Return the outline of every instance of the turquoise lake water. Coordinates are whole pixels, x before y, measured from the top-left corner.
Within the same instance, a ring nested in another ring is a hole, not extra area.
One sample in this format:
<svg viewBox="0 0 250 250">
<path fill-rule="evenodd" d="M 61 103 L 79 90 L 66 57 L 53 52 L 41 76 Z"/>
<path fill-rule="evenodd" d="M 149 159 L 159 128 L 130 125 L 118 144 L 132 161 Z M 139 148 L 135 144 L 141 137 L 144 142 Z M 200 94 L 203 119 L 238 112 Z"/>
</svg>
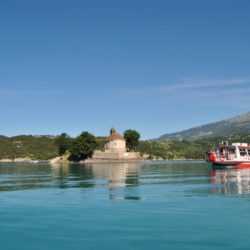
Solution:
<svg viewBox="0 0 250 250">
<path fill-rule="evenodd" d="M 0 163 L 0 249 L 51 249 L 55 250 L 72 249 L 144 249 L 194 249 L 250 249 L 250 169 L 240 170 L 220 170 L 212 171 L 209 165 L 203 162 L 179 161 L 177 162 L 160 162 L 142 164 L 70 165 L 29 164 L 25 163 L 15 164 Z"/>
</svg>

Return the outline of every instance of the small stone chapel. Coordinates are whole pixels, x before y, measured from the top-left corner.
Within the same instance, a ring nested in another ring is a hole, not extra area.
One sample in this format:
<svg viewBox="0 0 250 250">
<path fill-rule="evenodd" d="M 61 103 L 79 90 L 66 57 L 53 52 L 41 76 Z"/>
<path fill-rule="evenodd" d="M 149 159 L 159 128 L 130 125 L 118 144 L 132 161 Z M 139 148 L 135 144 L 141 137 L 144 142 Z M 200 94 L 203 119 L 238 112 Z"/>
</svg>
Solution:
<svg viewBox="0 0 250 250">
<path fill-rule="evenodd" d="M 110 130 L 110 134 L 109 135 L 106 139 L 107 139 L 107 141 L 104 146 L 104 150 L 98 150 L 94 151 L 94 153 L 92 157 L 93 160 L 127 160 L 125 159 L 132 160 L 136 160 L 140 159 L 140 153 L 138 152 L 127 152 L 126 144 L 126 140 L 118 133 L 117 133 L 115 128 L 113 126 Z"/>
</svg>

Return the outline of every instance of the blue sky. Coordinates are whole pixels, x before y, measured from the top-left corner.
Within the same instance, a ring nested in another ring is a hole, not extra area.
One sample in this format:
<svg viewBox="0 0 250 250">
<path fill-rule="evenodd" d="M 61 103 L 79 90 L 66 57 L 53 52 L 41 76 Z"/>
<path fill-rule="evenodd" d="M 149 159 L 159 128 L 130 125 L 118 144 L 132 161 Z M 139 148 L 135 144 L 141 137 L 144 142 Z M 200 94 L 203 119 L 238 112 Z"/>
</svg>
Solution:
<svg viewBox="0 0 250 250">
<path fill-rule="evenodd" d="M 86 130 L 96 135 L 106 135 L 111 126 L 115 126 L 120 133 L 129 128 L 139 130 L 143 139 L 154 138 L 163 134 L 177 131 L 219 120 L 250 111 L 250 1 L 245 0 L 123 0 L 66 0 L 21 0 L 2 0 L 0 6 L 0 134 L 11 136 L 19 134 L 59 134 L 65 131 L 73 137 Z"/>
</svg>

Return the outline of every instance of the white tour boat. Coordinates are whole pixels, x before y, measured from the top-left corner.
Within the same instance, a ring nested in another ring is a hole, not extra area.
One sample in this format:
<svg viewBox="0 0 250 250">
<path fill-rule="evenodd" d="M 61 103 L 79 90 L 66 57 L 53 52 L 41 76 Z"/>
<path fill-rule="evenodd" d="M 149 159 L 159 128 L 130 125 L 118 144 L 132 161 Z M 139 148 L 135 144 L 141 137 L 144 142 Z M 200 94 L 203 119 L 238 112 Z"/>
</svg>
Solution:
<svg viewBox="0 0 250 250">
<path fill-rule="evenodd" d="M 207 153 L 206 157 L 207 161 L 211 162 L 213 167 L 223 167 L 227 168 L 228 167 L 243 168 L 250 167 L 250 146 L 246 143 L 233 143 L 230 145 L 226 142 L 221 142 L 223 143 L 219 144 L 218 148 L 213 148 L 209 151 Z"/>
</svg>

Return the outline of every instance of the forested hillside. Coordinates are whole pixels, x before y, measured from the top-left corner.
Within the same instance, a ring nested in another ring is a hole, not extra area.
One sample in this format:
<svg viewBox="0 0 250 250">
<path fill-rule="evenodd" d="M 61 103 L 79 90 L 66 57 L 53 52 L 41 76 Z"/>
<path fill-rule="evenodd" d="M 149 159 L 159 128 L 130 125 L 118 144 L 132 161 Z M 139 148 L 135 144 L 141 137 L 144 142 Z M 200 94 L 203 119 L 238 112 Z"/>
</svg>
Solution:
<svg viewBox="0 0 250 250">
<path fill-rule="evenodd" d="M 211 138 L 221 136 L 226 136 L 234 134 L 235 135 L 242 133 L 250 132 L 250 112 L 248 112 L 248 113 L 217 122 L 212 123 L 192 128 L 182 131 L 174 133 L 161 135 L 159 138 L 155 139 L 157 141 L 179 141 L 186 140 L 191 141 Z"/>
<path fill-rule="evenodd" d="M 201 140 L 191 141 L 168 141 L 164 142 L 148 141 L 141 141 L 136 150 L 140 151 L 143 154 L 148 154 L 150 158 L 176 159 L 204 159 L 205 153 L 208 150 L 213 146 L 217 146 L 220 142 L 224 141 L 228 141 L 229 143 L 236 142 L 241 142 L 250 143 L 250 133 L 239 133 L 241 134 L 236 134 L 224 136 L 213 137 Z"/>
<path fill-rule="evenodd" d="M 23 135 L 19 135 L 21 136 L 9 137 L 0 136 L 0 159 L 28 158 L 33 159 L 47 160 L 57 156 L 57 148 L 55 144 L 55 138 L 48 136 L 39 136 Z"/>
<path fill-rule="evenodd" d="M 142 154 L 141 155 L 145 154 L 149 155 L 149 159 L 204 159 L 206 150 L 210 149 L 213 145 L 215 146 L 222 141 L 237 142 L 241 142 L 250 143 L 250 134 L 246 133 L 242 133 L 235 135 L 230 135 L 218 137 L 219 136 L 206 139 L 193 141 L 169 141 L 165 142 L 149 141 L 140 141 L 138 146 L 134 149 Z M 29 158 L 35 160 L 47 160 L 58 156 L 58 148 L 55 143 L 56 137 L 50 136 L 42 136 L 22 135 L 20 136 L 10 137 L 0 136 L 0 159 Z M 97 149 L 102 149 L 106 139 L 104 138 L 97 137 Z"/>
</svg>

